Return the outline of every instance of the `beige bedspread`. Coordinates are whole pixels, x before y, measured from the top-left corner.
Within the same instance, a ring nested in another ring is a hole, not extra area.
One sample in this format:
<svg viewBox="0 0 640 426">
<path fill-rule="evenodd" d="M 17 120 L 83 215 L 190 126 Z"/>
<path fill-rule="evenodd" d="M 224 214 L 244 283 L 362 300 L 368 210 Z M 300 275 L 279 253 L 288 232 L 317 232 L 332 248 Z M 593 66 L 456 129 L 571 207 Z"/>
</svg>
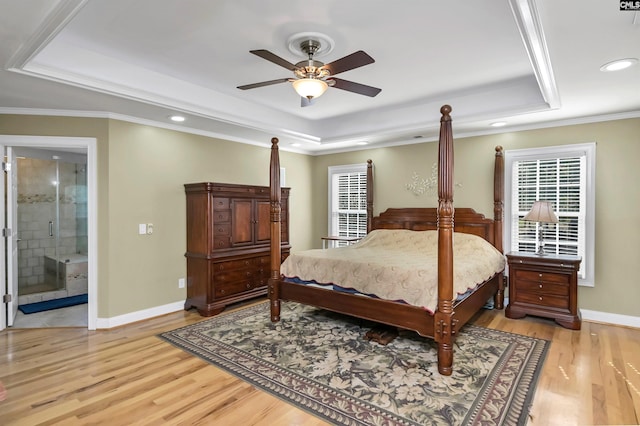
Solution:
<svg viewBox="0 0 640 426">
<path fill-rule="evenodd" d="M 334 284 L 388 300 L 401 300 L 415 306 L 421 306 L 434 313 L 437 306 L 437 231 L 385 230 L 374 230 L 359 242 L 350 246 L 338 248 L 310 250 L 291 254 L 282 265 L 281 272 L 285 277 L 296 277 L 302 280 L 328 284 Z M 505 263 L 504 257 L 498 250 L 485 240 L 478 236 L 461 233 L 454 233 L 454 298 L 485 281 L 504 269 Z"/>
</svg>

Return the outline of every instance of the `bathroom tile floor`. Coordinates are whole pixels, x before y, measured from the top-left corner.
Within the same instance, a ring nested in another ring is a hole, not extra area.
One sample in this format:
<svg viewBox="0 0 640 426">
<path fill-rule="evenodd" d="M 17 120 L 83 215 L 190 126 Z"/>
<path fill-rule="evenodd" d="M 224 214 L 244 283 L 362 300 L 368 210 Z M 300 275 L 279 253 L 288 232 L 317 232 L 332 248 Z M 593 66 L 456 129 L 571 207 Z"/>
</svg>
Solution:
<svg viewBox="0 0 640 426">
<path fill-rule="evenodd" d="M 88 327 L 88 317 L 87 304 L 82 304 L 69 307 L 29 314 L 24 314 L 18 310 L 14 323 L 13 328 L 34 328 L 57 327 Z"/>
</svg>

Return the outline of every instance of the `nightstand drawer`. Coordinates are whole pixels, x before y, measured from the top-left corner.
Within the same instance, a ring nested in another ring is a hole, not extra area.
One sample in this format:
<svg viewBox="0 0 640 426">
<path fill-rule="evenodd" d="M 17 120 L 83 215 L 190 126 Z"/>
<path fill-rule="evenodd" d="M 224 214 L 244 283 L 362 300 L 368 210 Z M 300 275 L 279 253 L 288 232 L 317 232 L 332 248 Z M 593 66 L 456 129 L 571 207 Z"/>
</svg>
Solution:
<svg viewBox="0 0 640 426">
<path fill-rule="evenodd" d="M 528 303 L 542 306 L 547 307 L 559 308 L 564 309 L 569 309 L 569 299 L 565 297 L 554 296 L 546 294 L 520 292 L 517 296 L 517 302 L 522 303 Z"/>
<path fill-rule="evenodd" d="M 567 297 L 569 294 L 569 286 L 565 284 L 558 284 L 540 281 L 535 281 L 523 280 L 518 282 L 518 286 L 517 288 L 518 292 L 523 292 L 537 294 L 543 294 L 555 296 L 562 296 Z"/>
<path fill-rule="evenodd" d="M 520 280 L 543 281 L 543 282 L 556 283 L 568 285 L 571 277 L 570 274 L 560 274 L 556 273 L 542 272 L 526 270 L 515 270 L 515 275 L 516 279 Z"/>
</svg>

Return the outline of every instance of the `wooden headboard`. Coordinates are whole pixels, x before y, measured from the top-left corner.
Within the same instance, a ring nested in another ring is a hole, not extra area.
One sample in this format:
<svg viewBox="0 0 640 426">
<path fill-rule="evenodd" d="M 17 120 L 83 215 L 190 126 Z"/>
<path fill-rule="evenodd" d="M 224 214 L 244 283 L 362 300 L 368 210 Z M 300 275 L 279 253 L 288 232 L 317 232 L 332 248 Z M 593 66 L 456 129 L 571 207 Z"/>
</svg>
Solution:
<svg viewBox="0 0 640 426">
<path fill-rule="evenodd" d="M 424 230 L 437 230 L 437 223 L 438 215 L 437 208 L 390 208 L 380 214 L 372 219 L 372 229 L 406 229 L 419 231 Z M 460 232 L 477 235 L 485 239 L 495 246 L 495 234 L 494 221 L 477 212 L 471 208 L 456 208 L 455 213 L 454 228 L 455 232 Z"/>
</svg>

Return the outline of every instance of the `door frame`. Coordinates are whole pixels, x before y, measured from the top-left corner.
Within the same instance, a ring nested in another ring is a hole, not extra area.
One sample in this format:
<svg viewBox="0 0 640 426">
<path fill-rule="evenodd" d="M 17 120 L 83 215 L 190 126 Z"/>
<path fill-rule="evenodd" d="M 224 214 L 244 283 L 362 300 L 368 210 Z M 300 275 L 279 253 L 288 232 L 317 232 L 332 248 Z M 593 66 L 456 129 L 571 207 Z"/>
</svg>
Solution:
<svg viewBox="0 0 640 426">
<path fill-rule="evenodd" d="M 88 266 L 88 330 L 95 330 L 97 326 L 98 284 L 98 254 L 97 191 L 97 138 L 79 137 L 35 136 L 0 135 L 0 145 L 7 147 L 23 147 L 66 150 L 85 149 L 87 157 L 87 194 Z M 0 331 L 6 326 L 7 305 L 0 302 Z M 6 262 L 6 256 L 2 256 L 2 263 Z M 3 295 L 5 290 L 3 287 Z"/>
</svg>

